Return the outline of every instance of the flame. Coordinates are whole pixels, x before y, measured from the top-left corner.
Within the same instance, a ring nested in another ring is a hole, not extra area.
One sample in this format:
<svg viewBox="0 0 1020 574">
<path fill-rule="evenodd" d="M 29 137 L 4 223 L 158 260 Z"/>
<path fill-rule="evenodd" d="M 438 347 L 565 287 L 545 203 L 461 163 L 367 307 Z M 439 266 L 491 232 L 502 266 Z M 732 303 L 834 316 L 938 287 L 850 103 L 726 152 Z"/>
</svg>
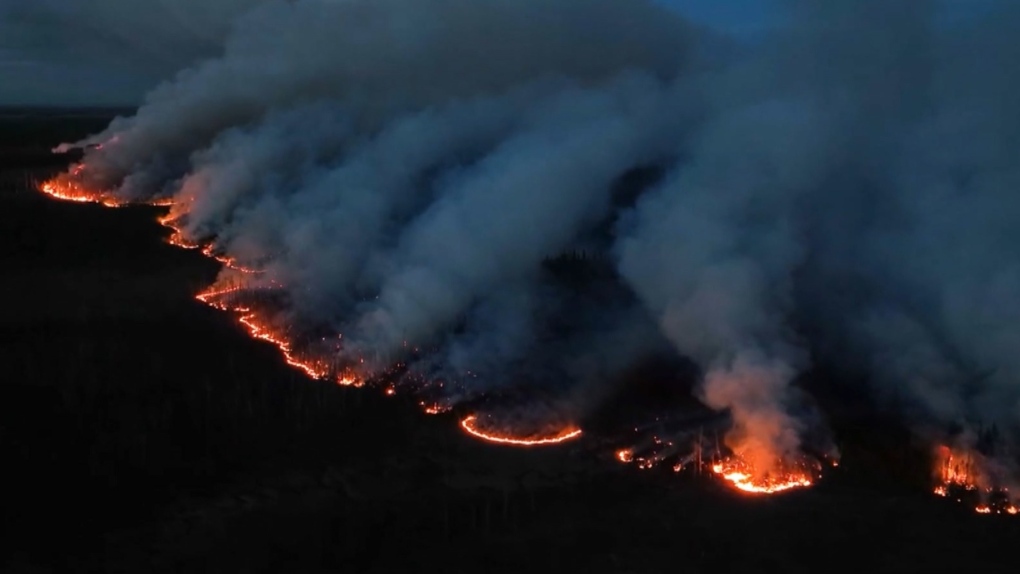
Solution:
<svg viewBox="0 0 1020 574">
<path fill-rule="evenodd" d="M 346 387 L 359 388 L 363 387 L 365 383 L 360 379 L 352 375 L 348 374 L 344 374 L 337 377 L 337 384 Z"/>
<path fill-rule="evenodd" d="M 936 484 L 932 492 L 938 496 L 955 498 L 957 502 L 964 502 L 965 496 L 968 501 L 978 500 L 973 510 L 980 514 L 1004 514 L 1015 515 L 1020 514 L 1020 507 L 1007 488 L 996 486 L 987 468 L 987 462 L 981 454 L 965 448 L 953 448 L 943 445 L 936 447 Z"/>
<path fill-rule="evenodd" d="M 202 250 L 202 254 L 220 263 L 224 266 L 232 270 L 247 274 L 257 274 L 262 273 L 262 270 L 244 266 L 239 263 L 233 258 L 229 256 L 216 253 L 213 244 L 207 244 Z M 180 231 L 172 227 L 175 231 L 173 236 L 180 240 Z"/>
<path fill-rule="evenodd" d="M 461 427 L 470 435 L 489 442 L 508 445 L 525 447 L 542 446 L 564 443 L 580 437 L 582 433 L 581 429 L 571 425 L 550 436 L 534 436 L 522 438 L 504 434 L 496 434 L 491 431 L 481 430 L 477 425 L 477 415 L 470 415 L 461 421 Z"/>
<path fill-rule="evenodd" d="M 951 486 L 961 487 L 965 490 L 978 490 L 978 483 L 982 481 L 979 475 L 979 457 L 969 452 L 958 453 L 946 446 L 941 446 L 937 449 L 936 458 L 936 472 L 939 484 L 936 488 L 945 491 Z"/>
<path fill-rule="evenodd" d="M 298 354 L 290 337 L 264 314 L 247 306 L 232 303 L 238 296 L 257 288 L 241 283 L 224 286 L 215 284 L 194 296 L 197 300 L 218 310 L 233 313 L 251 337 L 271 344 L 279 349 L 286 363 L 314 379 L 332 378 L 340 386 L 359 388 L 366 386 L 365 380 L 348 372 L 335 373 L 326 355 L 314 356 L 310 353 Z M 150 201 L 149 205 L 171 208 L 169 212 L 156 220 L 160 224 L 172 231 L 166 242 L 176 247 L 192 250 L 201 250 L 202 254 L 219 262 L 226 268 L 246 275 L 261 274 L 262 270 L 243 265 L 232 257 L 217 252 L 213 244 L 202 244 L 186 236 L 183 223 L 191 202 L 187 197 L 159 198 Z M 82 182 L 86 167 L 79 163 L 70 167 L 68 172 L 39 185 L 39 191 L 56 199 L 82 203 L 95 203 L 110 207 L 120 207 L 127 204 L 108 193 L 89 189 Z M 532 440 L 518 440 L 515 444 L 527 445 L 561 442 L 574 438 L 580 434 L 580 429 L 570 429 L 564 435 Z M 426 414 L 439 414 L 451 410 L 450 406 L 422 401 L 421 406 Z M 395 387 L 387 387 L 383 392 L 389 397 L 398 393 Z M 500 442 L 497 436 L 485 439 Z M 95 144 L 94 149 L 101 149 L 104 144 Z M 472 433 L 480 437 L 485 434 Z M 115 137 L 109 143 L 117 142 Z"/>
<path fill-rule="evenodd" d="M 171 212 L 164 216 L 157 219 L 159 224 L 171 230 L 171 235 L 166 241 L 171 245 L 184 249 L 193 250 L 202 247 L 199 243 L 190 240 L 184 237 L 183 231 L 179 224 L 180 220 L 180 216 L 175 214 L 172 209 Z"/>
<path fill-rule="evenodd" d="M 71 168 L 69 174 L 57 177 L 43 183 L 38 187 L 41 192 L 55 199 L 81 203 L 96 203 L 110 208 L 122 207 L 124 203 L 103 192 L 89 189 L 80 183 L 79 179 L 84 170 L 84 166 L 80 163 Z"/>
<path fill-rule="evenodd" d="M 224 288 L 213 287 L 195 296 L 197 300 L 217 309 L 236 313 L 239 321 L 246 329 L 251 337 L 270 343 L 277 347 L 283 356 L 286 363 L 292 367 L 300 370 L 313 379 L 325 379 L 329 372 L 322 360 L 300 358 L 296 355 L 289 340 L 275 328 L 271 325 L 269 321 L 251 308 L 239 305 L 228 305 L 223 299 L 227 296 L 244 292 L 244 287 L 237 285 Z"/>
<path fill-rule="evenodd" d="M 67 173 L 56 177 L 44 182 L 38 186 L 39 191 L 55 199 L 80 203 L 93 203 L 112 208 L 117 208 L 126 206 L 128 202 L 114 197 L 112 193 L 106 191 L 91 189 L 82 183 L 82 177 L 86 169 L 84 164 L 79 163 L 72 166 Z M 164 207 L 173 205 L 173 198 L 160 198 L 149 201 L 147 205 Z M 100 144 L 95 147 L 100 150 L 103 145 Z"/>
<path fill-rule="evenodd" d="M 806 469 L 807 464 L 801 461 L 795 462 L 779 461 L 772 470 L 765 472 L 758 472 L 752 465 L 737 457 L 733 456 L 713 464 L 711 468 L 715 473 L 738 489 L 744 492 L 758 494 L 773 494 L 799 488 L 811 487 L 813 483 L 813 474 Z"/>
<path fill-rule="evenodd" d="M 447 406 L 436 403 L 428 403 L 424 401 L 420 401 L 419 404 L 422 408 L 425 413 L 429 415 L 438 415 L 449 411 L 451 408 Z"/>
</svg>

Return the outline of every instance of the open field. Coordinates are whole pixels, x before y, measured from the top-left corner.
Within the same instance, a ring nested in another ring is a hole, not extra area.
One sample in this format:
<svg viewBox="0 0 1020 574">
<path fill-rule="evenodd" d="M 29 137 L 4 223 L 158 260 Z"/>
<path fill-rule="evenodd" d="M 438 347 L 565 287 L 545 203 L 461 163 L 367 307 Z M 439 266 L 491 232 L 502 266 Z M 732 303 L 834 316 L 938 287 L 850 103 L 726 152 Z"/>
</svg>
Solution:
<svg viewBox="0 0 1020 574">
<path fill-rule="evenodd" d="M 192 295 L 216 276 L 216 263 L 163 244 L 165 233 L 154 221 L 160 210 L 146 207 L 115 209 L 55 202 L 25 187 L 70 160 L 49 155 L 51 146 L 102 126 L 109 119 L 97 113 L 84 120 L 35 111 L 29 116 L 0 115 L 0 180 L 0 260 L 6 304 L 0 310 L 0 444 L 6 486 L 0 496 L 0 513 L 7 536 L 0 540 L 0 572 L 390 572 L 436 570 L 447 572 L 820 572 L 830 570 L 872 572 L 1016 572 L 1020 520 L 978 514 L 927 494 L 927 461 L 900 427 L 887 423 L 862 400 L 833 391 L 819 398 L 830 414 L 844 463 L 815 488 L 781 497 L 748 499 L 714 481 L 618 465 L 597 437 L 545 450 L 506 449 L 473 441 L 458 430 L 454 415 L 424 416 L 410 398 L 310 381 L 286 366 L 272 347 L 249 339 L 232 319 L 195 301 Z"/>
</svg>

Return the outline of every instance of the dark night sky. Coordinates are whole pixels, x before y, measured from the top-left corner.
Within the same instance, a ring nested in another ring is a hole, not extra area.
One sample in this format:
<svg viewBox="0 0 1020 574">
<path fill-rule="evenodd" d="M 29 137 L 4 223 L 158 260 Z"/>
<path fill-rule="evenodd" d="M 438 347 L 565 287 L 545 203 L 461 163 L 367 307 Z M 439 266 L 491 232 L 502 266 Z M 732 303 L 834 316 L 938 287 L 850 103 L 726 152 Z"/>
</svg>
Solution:
<svg viewBox="0 0 1020 574">
<path fill-rule="evenodd" d="M 195 59 L 217 53 L 228 22 L 247 7 L 265 0 L 149 0 L 0 0 L 0 104 L 134 104 L 153 85 Z M 756 36 L 778 20 L 777 5 L 786 0 L 656 0 L 697 21 L 742 36 Z M 976 12 L 993 0 L 940 0 L 954 17 Z"/>
</svg>

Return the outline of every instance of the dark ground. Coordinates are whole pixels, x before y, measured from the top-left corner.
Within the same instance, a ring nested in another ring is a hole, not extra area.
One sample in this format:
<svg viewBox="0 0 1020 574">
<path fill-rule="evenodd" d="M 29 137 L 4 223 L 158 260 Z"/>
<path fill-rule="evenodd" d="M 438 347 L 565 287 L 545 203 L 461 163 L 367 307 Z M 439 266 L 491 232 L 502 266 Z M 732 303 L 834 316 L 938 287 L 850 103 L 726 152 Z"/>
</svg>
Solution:
<svg viewBox="0 0 1020 574">
<path fill-rule="evenodd" d="M 451 416 L 424 417 L 407 397 L 388 398 L 369 390 L 352 390 L 307 380 L 285 366 L 272 348 L 248 339 L 229 317 L 194 302 L 192 294 L 216 276 L 216 264 L 164 244 L 154 208 L 112 209 L 54 201 L 27 189 L 25 184 L 68 161 L 46 153 L 53 144 L 102 127 L 108 120 L 101 111 L 85 117 L 34 110 L 31 115 L 0 113 L 0 265 L 5 304 L 0 309 L 0 453 L 4 486 L 0 494 L 0 572 L 401 572 L 731 572 L 1018 572 L 1019 519 L 980 515 L 927 494 L 927 463 L 903 431 L 848 397 L 824 396 L 844 458 L 840 468 L 811 490 L 763 499 L 742 497 L 708 480 L 641 471 L 609 461 L 607 449 L 589 439 L 566 447 L 527 451 L 493 447 L 464 438 Z"/>
</svg>

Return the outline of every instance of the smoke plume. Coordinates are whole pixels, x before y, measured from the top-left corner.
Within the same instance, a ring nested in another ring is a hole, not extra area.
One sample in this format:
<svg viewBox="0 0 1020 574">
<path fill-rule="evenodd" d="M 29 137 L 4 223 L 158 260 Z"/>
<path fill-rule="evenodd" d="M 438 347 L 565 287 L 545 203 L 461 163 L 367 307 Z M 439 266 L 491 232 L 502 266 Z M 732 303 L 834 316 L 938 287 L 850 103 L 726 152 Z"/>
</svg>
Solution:
<svg viewBox="0 0 1020 574">
<path fill-rule="evenodd" d="M 729 412 L 734 425 L 726 444 L 761 473 L 801 454 L 807 425 L 795 406 L 806 399 L 798 378 L 816 364 L 830 365 L 902 409 L 919 428 L 976 428 L 993 423 L 1013 433 L 1020 421 L 1020 267 L 1017 259 L 1020 173 L 1020 77 L 1009 63 L 1020 57 L 1020 11 L 1003 2 L 983 18 L 947 24 L 933 2 L 913 0 L 788 0 L 783 23 L 751 47 L 715 36 L 644 0 L 265 0 L 223 27 L 222 54 L 199 62 L 150 92 L 138 113 L 75 145 L 86 149 L 82 169 L 65 180 L 130 201 L 173 200 L 172 219 L 184 237 L 261 272 L 228 279 L 285 291 L 280 319 L 299 328 L 343 334 L 333 360 L 368 377 L 401 363 L 418 376 L 459 382 L 450 396 L 468 397 L 517 383 L 570 387 L 569 399 L 590 409 L 610 375 L 661 349 L 662 337 L 703 371 L 696 395 L 711 408 Z M 663 175 L 621 190 L 621 183 L 644 168 Z M 570 264 L 582 270 L 565 278 L 554 271 Z"/>
</svg>

